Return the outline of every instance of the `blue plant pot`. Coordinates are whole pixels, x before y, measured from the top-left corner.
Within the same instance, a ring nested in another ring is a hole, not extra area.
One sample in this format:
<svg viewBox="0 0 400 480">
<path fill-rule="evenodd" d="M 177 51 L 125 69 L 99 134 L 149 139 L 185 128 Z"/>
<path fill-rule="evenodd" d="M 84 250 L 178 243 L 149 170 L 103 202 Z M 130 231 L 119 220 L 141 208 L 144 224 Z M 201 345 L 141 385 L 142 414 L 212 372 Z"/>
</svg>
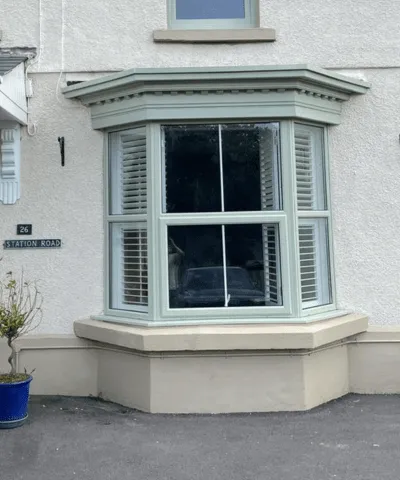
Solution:
<svg viewBox="0 0 400 480">
<path fill-rule="evenodd" d="M 28 417 L 27 408 L 28 410 L 28 404 L 30 383 L 33 377 L 29 376 L 29 378 L 23 381 L 14 383 L 0 383 L 0 429 L 7 429 L 19 427 L 24 423 Z"/>
</svg>

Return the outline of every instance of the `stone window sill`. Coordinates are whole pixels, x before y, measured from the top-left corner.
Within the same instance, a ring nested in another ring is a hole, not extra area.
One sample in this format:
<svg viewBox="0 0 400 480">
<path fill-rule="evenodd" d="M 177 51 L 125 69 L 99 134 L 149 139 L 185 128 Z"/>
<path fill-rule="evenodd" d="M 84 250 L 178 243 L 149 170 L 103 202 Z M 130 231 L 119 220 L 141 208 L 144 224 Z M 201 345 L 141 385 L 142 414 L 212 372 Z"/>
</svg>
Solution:
<svg viewBox="0 0 400 480">
<path fill-rule="evenodd" d="M 149 328 L 131 325 L 118 324 L 90 319 L 77 320 L 74 325 L 75 334 L 79 337 L 138 351 L 149 352 L 218 351 L 226 351 L 305 350 L 315 349 L 344 339 L 366 331 L 368 327 L 368 319 L 365 315 L 355 314 L 349 314 L 314 323 L 298 325 L 267 324 L 257 325 L 158 327 Z"/>
<path fill-rule="evenodd" d="M 276 38 L 275 30 L 270 28 L 249 28 L 245 29 L 224 29 L 180 30 L 169 29 L 163 30 L 154 30 L 153 37 L 154 42 L 165 43 L 241 43 L 264 42 L 274 42 Z"/>
</svg>

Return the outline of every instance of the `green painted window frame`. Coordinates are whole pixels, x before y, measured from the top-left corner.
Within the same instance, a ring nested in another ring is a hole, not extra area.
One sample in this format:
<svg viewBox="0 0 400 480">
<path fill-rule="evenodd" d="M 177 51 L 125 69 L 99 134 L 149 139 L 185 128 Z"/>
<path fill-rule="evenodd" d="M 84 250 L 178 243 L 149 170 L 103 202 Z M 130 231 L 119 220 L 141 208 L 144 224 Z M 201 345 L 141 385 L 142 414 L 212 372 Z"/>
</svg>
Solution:
<svg viewBox="0 0 400 480">
<path fill-rule="evenodd" d="M 370 87 L 368 83 L 318 68 L 301 65 L 275 65 L 251 67 L 206 67 L 163 69 L 133 69 L 65 88 L 63 92 L 68 99 L 79 99 L 90 108 L 93 129 L 105 132 L 118 131 L 141 126 L 146 128 L 148 227 L 148 242 L 149 246 L 148 271 L 149 304 L 147 314 L 109 309 L 108 297 L 110 278 L 109 237 L 105 234 L 105 314 L 94 317 L 101 320 L 150 326 L 235 323 L 306 323 L 334 317 L 343 314 L 336 307 L 329 172 L 328 127 L 341 124 L 342 106 L 353 95 L 365 94 Z M 242 314 L 233 307 L 226 318 L 209 313 L 201 317 L 175 316 L 167 319 L 162 296 L 163 276 L 166 271 L 167 244 L 161 252 L 163 229 L 165 242 L 165 228 L 161 214 L 161 124 L 198 122 L 208 123 L 245 122 L 280 122 L 284 213 L 286 217 L 279 220 L 286 223 L 286 235 L 288 247 L 287 264 L 290 268 L 290 274 L 284 284 L 289 296 L 288 311 L 280 316 L 267 311 L 269 307 L 260 307 L 260 316 L 253 316 L 248 309 Z M 330 277 L 332 295 L 331 304 L 304 310 L 301 304 L 298 221 L 310 212 L 297 214 L 295 154 L 295 122 L 324 128 L 324 142 L 326 193 L 326 211 L 312 211 L 313 218 L 324 217 L 328 222 Z M 108 134 L 106 141 L 104 162 L 105 182 L 108 186 Z M 108 206 L 108 190 L 106 186 L 104 204 Z M 107 232 L 107 216 L 105 212 L 105 231 Z"/>
<path fill-rule="evenodd" d="M 251 28 L 259 27 L 258 16 L 258 12 L 259 0 L 244 0 L 245 14 L 245 18 L 241 19 L 205 19 L 181 20 L 176 18 L 176 0 L 167 0 L 168 26 L 171 29 L 182 30 L 215 29 L 228 29 Z"/>
<path fill-rule="evenodd" d="M 110 289 L 112 282 L 110 267 L 110 251 L 111 245 L 109 235 L 105 234 L 105 315 L 125 323 L 168 325 L 254 323 L 303 323 L 336 311 L 336 303 L 329 177 L 328 133 L 326 125 L 307 121 L 302 122 L 296 119 L 282 120 L 269 117 L 258 120 L 264 122 L 276 122 L 280 124 L 280 140 L 282 196 L 283 209 L 279 211 L 258 212 L 197 214 L 194 220 L 192 214 L 167 214 L 163 212 L 163 172 L 162 125 L 195 124 L 199 121 L 167 121 L 144 124 L 134 124 L 135 128 L 146 126 L 147 146 L 147 167 L 148 211 L 147 215 L 148 237 L 148 275 L 149 303 L 147 312 L 119 310 L 110 308 Z M 204 225 L 236 224 L 241 223 L 279 223 L 283 306 L 211 308 L 193 309 L 185 308 L 169 308 L 168 290 L 168 281 L 167 226 L 172 225 Z M 328 224 L 329 258 L 329 283 L 331 287 L 331 303 L 306 309 L 302 307 L 300 274 L 298 227 L 303 218 L 325 218 Z M 298 123 L 323 128 L 324 134 L 323 156 L 325 161 L 324 180 L 326 187 L 326 205 L 323 211 L 302 212 L 297 210 L 296 185 L 296 170 L 294 146 L 295 125 Z M 109 129 L 106 133 L 105 178 L 106 184 L 104 201 L 106 206 L 105 226 L 108 230 L 110 222 L 122 221 L 121 215 L 109 215 L 109 156 L 108 133 L 127 130 L 134 126 L 125 126 L 120 128 Z M 254 120 L 243 118 L 243 122 L 254 123 Z M 215 120 L 209 120 L 201 123 L 215 124 Z M 140 218 L 131 218 L 133 222 Z"/>
</svg>

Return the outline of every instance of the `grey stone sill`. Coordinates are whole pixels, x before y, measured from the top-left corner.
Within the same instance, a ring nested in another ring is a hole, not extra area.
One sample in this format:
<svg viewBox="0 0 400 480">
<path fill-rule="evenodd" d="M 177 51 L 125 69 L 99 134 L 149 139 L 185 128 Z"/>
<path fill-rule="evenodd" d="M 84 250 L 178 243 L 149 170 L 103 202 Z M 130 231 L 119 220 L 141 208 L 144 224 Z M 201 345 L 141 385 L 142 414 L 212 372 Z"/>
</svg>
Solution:
<svg viewBox="0 0 400 480">
<path fill-rule="evenodd" d="M 302 324 L 219 325 L 168 327 L 154 327 L 150 328 L 133 325 L 118 324 L 91 319 L 84 319 L 74 322 L 74 331 L 78 337 L 129 349 L 146 352 L 222 351 L 254 351 L 277 350 L 308 350 L 318 348 L 331 343 L 337 342 L 366 331 L 368 327 L 368 318 L 364 315 L 354 313 L 314 323 Z"/>
<path fill-rule="evenodd" d="M 249 28 L 245 29 L 226 29 L 178 30 L 169 29 L 165 30 L 154 30 L 153 37 L 154 42 L 169 43 L 240 43 L 263 42 L 274 42 L 276 38 L 275 30 L 268 28 Z"/>
</svg>

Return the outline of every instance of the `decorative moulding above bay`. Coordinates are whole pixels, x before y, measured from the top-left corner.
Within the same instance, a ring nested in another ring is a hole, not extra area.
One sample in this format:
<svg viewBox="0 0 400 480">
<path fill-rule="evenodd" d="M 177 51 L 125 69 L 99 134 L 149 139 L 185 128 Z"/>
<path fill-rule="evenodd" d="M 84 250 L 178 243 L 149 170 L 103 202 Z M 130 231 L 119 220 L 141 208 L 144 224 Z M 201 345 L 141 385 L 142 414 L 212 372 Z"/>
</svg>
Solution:
<svg viewBox="0 0 400 480">
<path fill-rule="evenodd" d="M 249 119 L 272 118 L 296 118 L 332 124 L 340 124 L 341 102 L 348 100 L 352 94 L 364 94 L 369 87 L 368 83 L 305 65 L 289 66 L 223 67 L 160 69 L 133 69 L 64 88 L 65 97 L 71 99 L 78 99 L 91 108 L 93 127 L 98 129 L 146 121 L 151 121 L 243 118 Z"/>
</svg>

